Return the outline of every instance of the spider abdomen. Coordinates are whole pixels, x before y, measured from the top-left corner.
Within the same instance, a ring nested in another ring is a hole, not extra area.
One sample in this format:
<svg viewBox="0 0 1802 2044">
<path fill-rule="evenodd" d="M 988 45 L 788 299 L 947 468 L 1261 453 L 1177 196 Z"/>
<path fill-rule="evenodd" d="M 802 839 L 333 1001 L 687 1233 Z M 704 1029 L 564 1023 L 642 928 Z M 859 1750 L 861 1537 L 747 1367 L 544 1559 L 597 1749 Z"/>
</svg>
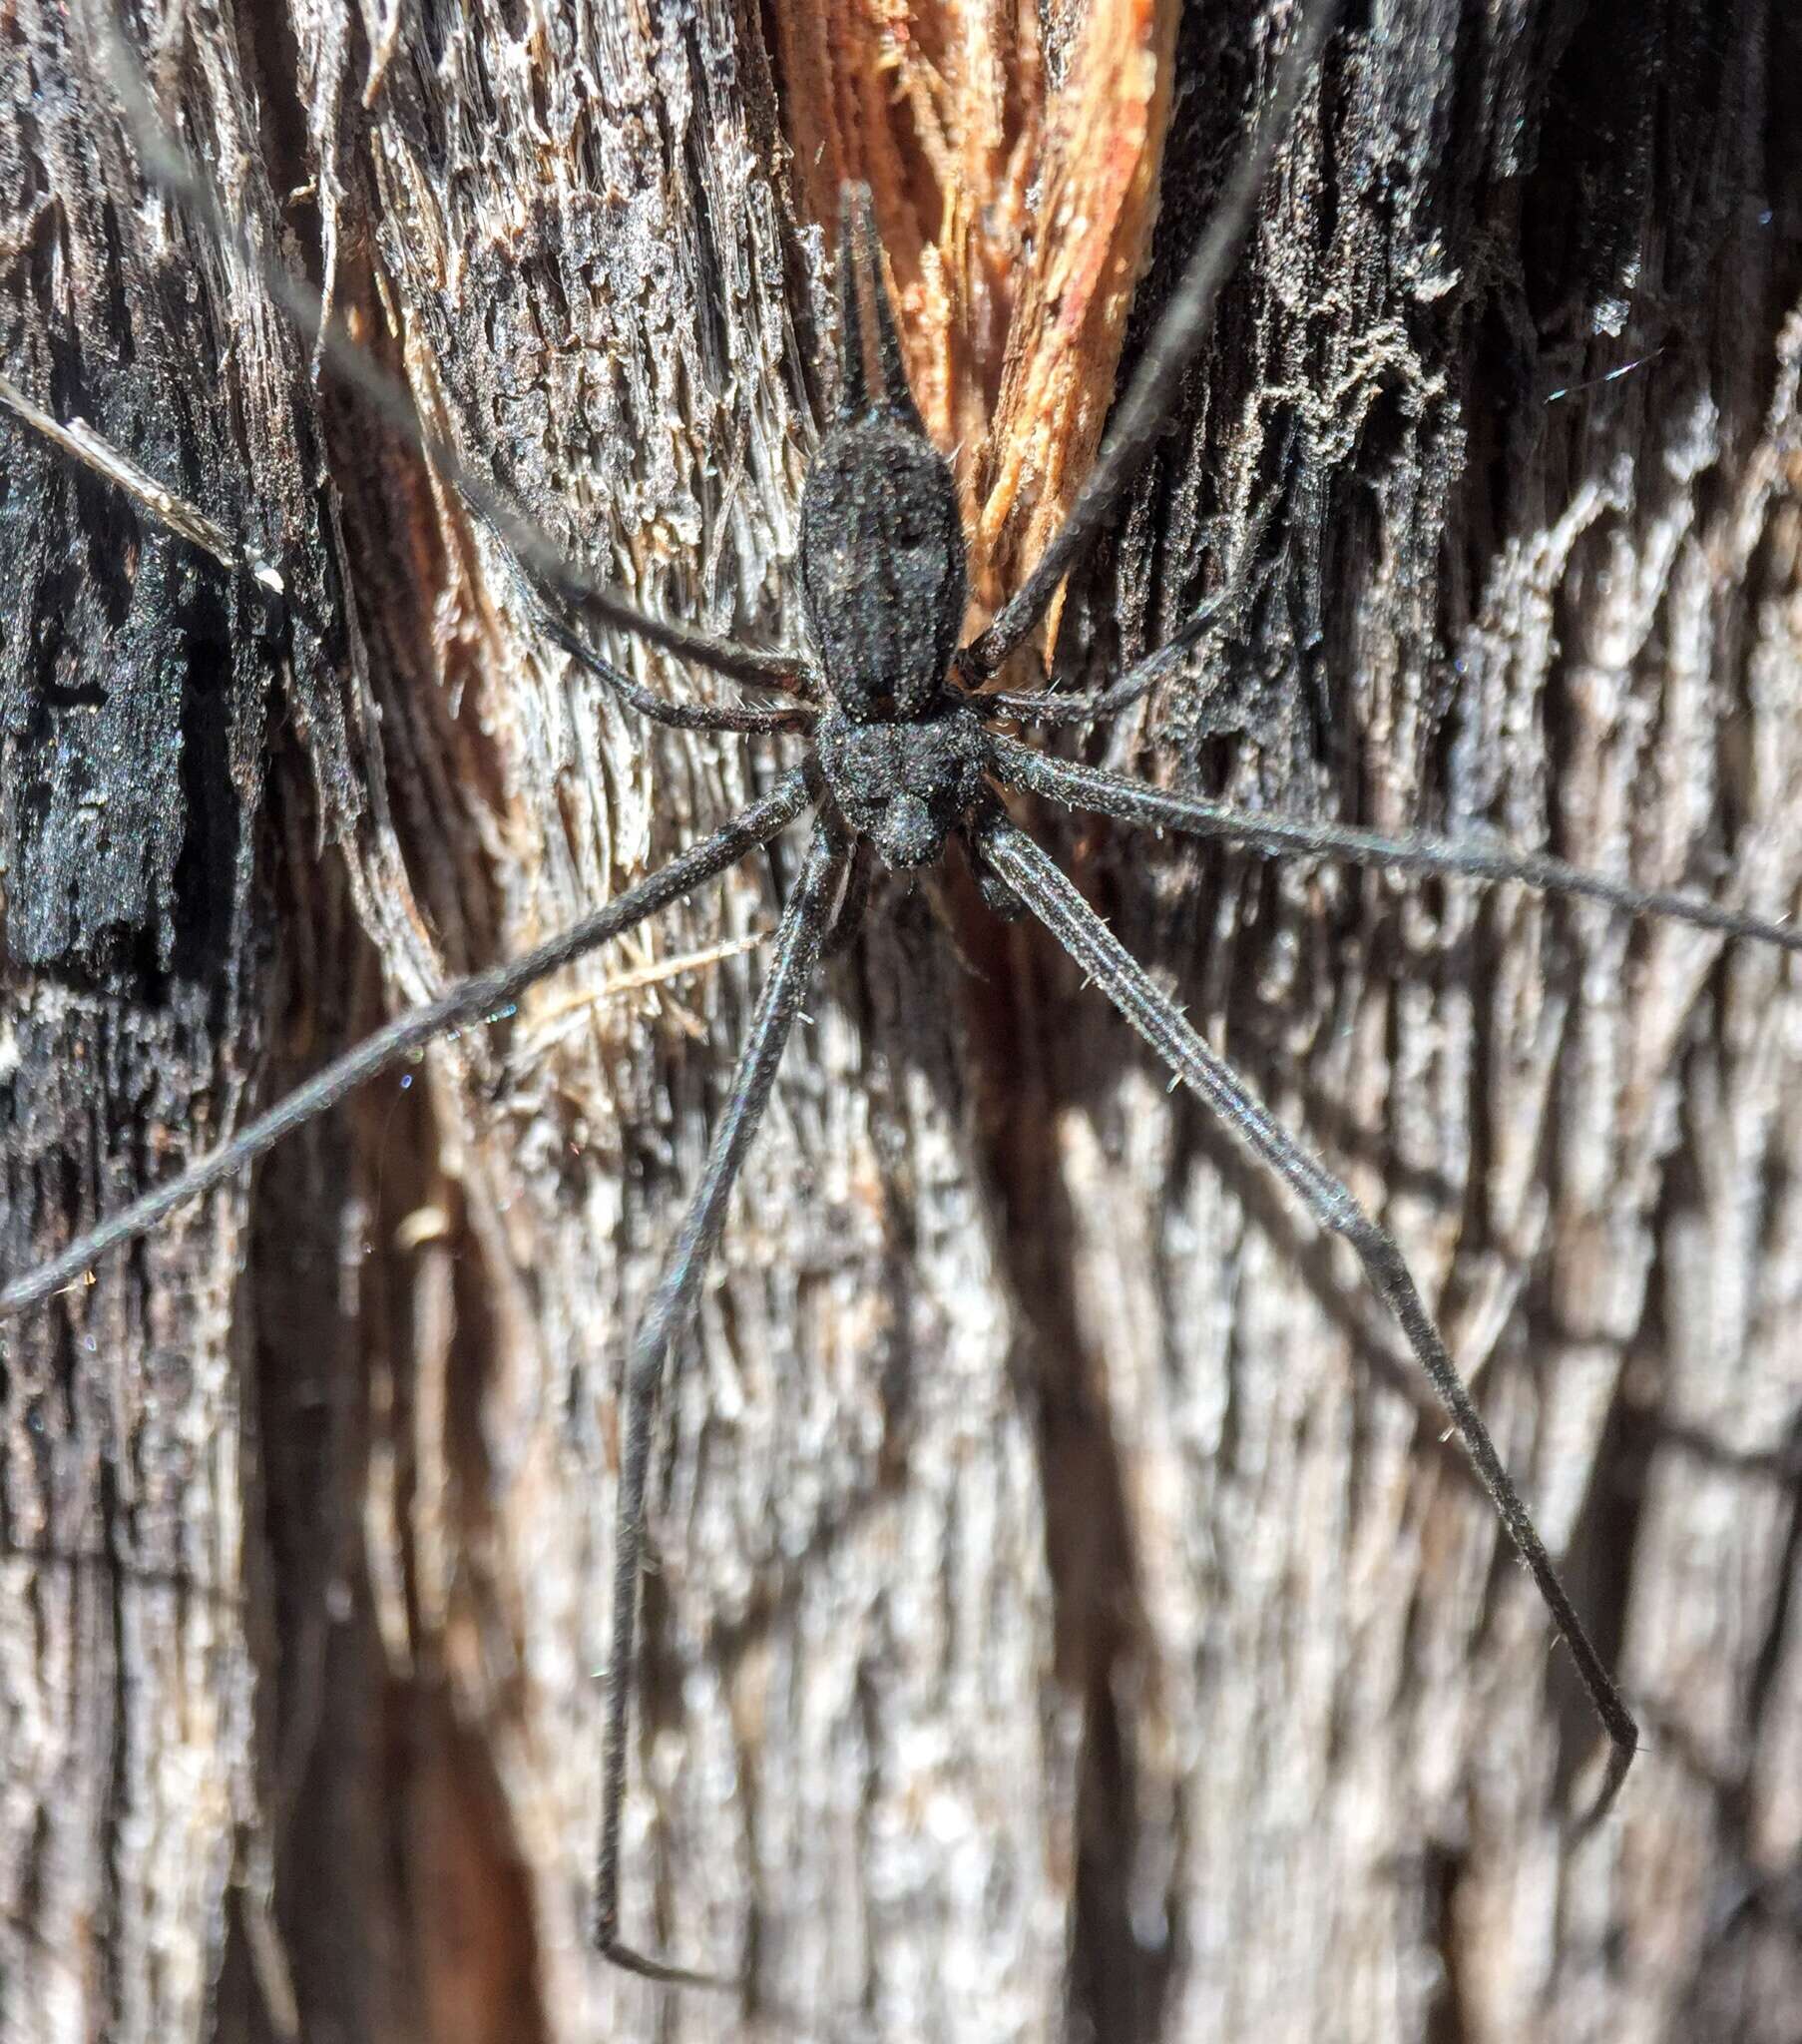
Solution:
<svg viewBox="0 0 1802 2044">
<path fill-rule="evenodd" d="M 919 429 L 886 413 L 838 426 L 821 445 L 809 472 L 802 503 L 800 565 L 809 621 L 827 687 L 846 712 L 861 721 L 883 718 L 912 719 L 930 708 L 940 696 L 964 617 L 967 582 L 965 547 L 951 470 Z"/>
</svg>

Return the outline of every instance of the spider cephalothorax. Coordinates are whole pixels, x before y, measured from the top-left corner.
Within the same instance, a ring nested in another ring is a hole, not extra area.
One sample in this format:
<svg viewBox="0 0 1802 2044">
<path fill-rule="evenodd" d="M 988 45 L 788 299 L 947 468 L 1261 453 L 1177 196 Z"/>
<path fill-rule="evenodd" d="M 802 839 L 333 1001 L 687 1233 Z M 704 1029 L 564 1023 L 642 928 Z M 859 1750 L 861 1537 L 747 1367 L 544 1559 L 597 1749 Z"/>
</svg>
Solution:
<svg viewBox="0 0 1802 2044">
<path fill-rule="evenodd" d="M 993 748 L 975 713 L 962 703 L 947 701 L 908 721 L 878 720 L 854 722 L 839 710 L 828 711 L 815 732 L 820 770 L 844 819 L 855 831 L 868 837 L 885 864 L 895 868 L 928 866 L 941 856 L 947 837 L 968 815 L 982 793 Z"/>
</svg>

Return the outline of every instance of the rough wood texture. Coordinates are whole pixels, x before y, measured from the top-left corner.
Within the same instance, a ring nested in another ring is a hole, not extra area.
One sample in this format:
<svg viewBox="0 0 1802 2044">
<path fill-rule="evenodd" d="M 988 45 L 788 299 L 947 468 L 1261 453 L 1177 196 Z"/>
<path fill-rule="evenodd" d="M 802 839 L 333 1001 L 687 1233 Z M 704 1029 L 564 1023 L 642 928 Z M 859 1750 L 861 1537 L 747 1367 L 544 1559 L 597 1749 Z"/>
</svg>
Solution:
<svg viewBox="0 0 1802 2044">
<path fill-rule="evenodd" d="M 391 1087 L 5 1337 L 0 1431 L 0 2040 L 1212 2037 L 1387 2039 L 1794 2037 L 1802 1964 L 1802 1020 L 1793 964 L 1565 905 L 1262 865 L 1038 819 L 1124 934 L 1400 1236 L 1582 1606 L 1652 1735 L 1617 1816 L 1576 1841 L 1566 1828 L 1595 1734 L 1527 1585 L 1350 1273 L 1184 1104 L 1046 947 L 891 888 L 792 1051 L 693 1340 L 672 1384 L 629 1840 L 629 1922 L 679 1957 L 754 1963 L 758 2020 L 611 1975 L 588 1956 L 616 1386 L 748 1011 L 755 957 L 695 952 L 769 928 L 789 849 Z M 1119 533 L 1071 593 L 1058 658 L 1076 673 L 1156 644 L 1232 560 L 1239 595 L 1194 679 L 1093 755 L 1390 826 L 1494 831 L 1774 912 L 1802 883 L 1802 47 L 1781 6 L 1381 5 L 1334 46 L 1213 344 Z M 247 270 L 148 194 L 116 121 L 92 39 L 23 4 L 0 25 L 6 365 L 280 562 L 290 601 L 274 613 L 7 430 L 0 455 L 8 974 L 2 1253 L 9 1271 L 447 972 L 523 948 L 766 778 L 754 751 L 648 737 L 543 646 L 502 550 L 401 448 L 306 366 Z M 636 9 L 185 9 L 161 41 L 156 88 L 233 205 L 337 299 L 434 420 L 578 556 L 674 614 L 793 643 L 795 505 L 831 339 L 818 140 L 893 170 L 884 219 L 916 319 L 930 314 L 945 164 L 1011 163 L 979 305 L 931 343 L 946 419 L 1002 376 L 969 336 L 1022 304 L 1044 321 L 1028 136 L 1086 136 L 1081 9 L 921 14 L 854 115 L 801 99 L 826 0 Z M 1129 359 L 1266 78 L 1280 9 L 1189 9 L 1177 33 L 1150 265 L 1125 336 Z M 960 138 L 932 64 L 1040 38 L 1034 110 L 993 89 Z M 1136 268 L 1141 209 L 1095 255 Z"/>
<path fill-rule="evenodd" d="M 234 533 L 253 530 L 288 573 L 287 616 L 9 426 L 0 460 L 0 734 L 7 965 L 0 1022 L 0 1259 L 13 1271 L 219 1138 L 257 1086 L 270 1017 L 266 752 L 273 725 L 308 720 L 340 757 L 319 784 L 340 830 L 354 826 L 362 776 L 345 771 L 341 691 L 353 693 L 344 603 L 297 345 L 244 268 L 144 194 L 86 38 L 72 35 L 65 9 L 27 3 L 0 23 L 0 347 L 8 376 L 64 417 L 80 417 Z M 257 1757 L 267 1609 L 257 1562 L 256 1352 L 284 1359 L 285 1329 L 262 1331 L 238 1284 L 252 1224 L 236 1188 L 101 1273 L 73 1306 L 6 1329 L 0 1344 L 0 2034 L 7 2039 L 196 2035 L 215 1998 L 230 1900 L 257 1919 L 266 1885 L 271 1803 Z M 210 151 L 243 166 L 238 197 L 254 219 L 271 213 L 234 48 L 224 41 L 205 76 L 184 70 L 183 107 Z"/>
</svg>

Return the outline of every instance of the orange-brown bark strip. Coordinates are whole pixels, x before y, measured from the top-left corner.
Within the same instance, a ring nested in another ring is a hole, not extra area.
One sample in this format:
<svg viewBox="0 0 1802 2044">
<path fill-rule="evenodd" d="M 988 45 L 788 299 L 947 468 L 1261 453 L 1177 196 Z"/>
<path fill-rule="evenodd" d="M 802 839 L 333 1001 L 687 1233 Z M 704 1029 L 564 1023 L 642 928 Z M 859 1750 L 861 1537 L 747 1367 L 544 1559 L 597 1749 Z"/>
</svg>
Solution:
<svg viewBox="0 0 1802 2044">
<path fill-rule="evenodd" d="M 895 281 L 911 375 L 929 430 L 955 461 L 971 544 L 973 606 L 985 615 L 1030 566 L 1084 478 L 1108 416 L 1130 297 L 1148 249 L 1167 112 L 1176 12 L 1174 0 L 1103 0 L 1077 24 L 1056 68 L 1041 48 L 1037 9 L 982 0 L 879 7 L 848 0 L 797 0 L 776 13 L 784 122 L 806 211 L 830 222 L 842 180 L 868 181 Z"/>
</svg>

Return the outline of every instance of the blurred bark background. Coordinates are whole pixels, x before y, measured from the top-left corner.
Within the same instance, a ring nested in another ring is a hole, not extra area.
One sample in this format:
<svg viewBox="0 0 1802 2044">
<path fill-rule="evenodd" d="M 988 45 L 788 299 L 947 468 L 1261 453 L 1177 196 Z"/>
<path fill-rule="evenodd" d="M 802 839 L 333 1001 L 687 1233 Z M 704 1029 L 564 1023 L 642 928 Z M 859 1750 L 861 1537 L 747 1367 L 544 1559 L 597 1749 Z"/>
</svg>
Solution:
<svg viewBox="0 0 1802 2044">
<path fill-rule="evenodd" d="M 750 1969 L 742 2003 L 665 1992 L 604 1970 L 587 1949 L 620 1361 L 705 1146 L 793 854 L 786 845 L 281 1151 L 0 1342 L 0 2038 L 6 2040 L 781 2038 L 1794 2039 L 1802 2000 L 1802 1124 L 1794 963 L 1504 891 L 1285 867 L 1037 818 L 1122 933 L 1397 1234 L 1648 1738 L 1615 1817 L 1585 1840 L 1569 1828 L 1597 1737 L 1540 1605 L 1356 1280 L 1035 936 L 892 885 L 795 1041 L 666 1412 L 628 1833 L 628 1929 L 682 1960 Z M 1056 659 L 1075 679 L 1154 645 L 1222 582 L 1233 594 L 1193 670 L 1088 755 L 1261 803 L 1520 841 L 1787 914 L 1802 876 L 1801 38 L 1779 0 L 1380 0 L 1335 38 L 1173 427 L 1064 608 Z M 0 336 L 7 375 L 63 418 L 78 415 L 280 567 L 273 604 L 10 427 L 0 442 L 0 730 L 6 901 L 1 1259 L 10 1274 L 179 1165 L 396 1006 L 551 931 L 767 782 L 770 749 L 648 733 L 546 647 L 494 536 L 312 364 L 251 267 L 147 186 L 91 19 L 23 0 L 0 23 Z M 840 176 L 871 178 L 926 410 L 960 467 L 985 603 L 1010 587 L 1084 470 L 1113 388 L 1201 225 L 1293 19 L 1287 4 L 564 4 L 217 5 L 134 17 L 156 100 L 261 246 L 308 274 L 456 443 L 579 559 L 681 618 L 796 645 L 795 506 L 833 370 L 828 230 Z M 716 685 L 617 647 L 672 694 Z"/>
</svg>

